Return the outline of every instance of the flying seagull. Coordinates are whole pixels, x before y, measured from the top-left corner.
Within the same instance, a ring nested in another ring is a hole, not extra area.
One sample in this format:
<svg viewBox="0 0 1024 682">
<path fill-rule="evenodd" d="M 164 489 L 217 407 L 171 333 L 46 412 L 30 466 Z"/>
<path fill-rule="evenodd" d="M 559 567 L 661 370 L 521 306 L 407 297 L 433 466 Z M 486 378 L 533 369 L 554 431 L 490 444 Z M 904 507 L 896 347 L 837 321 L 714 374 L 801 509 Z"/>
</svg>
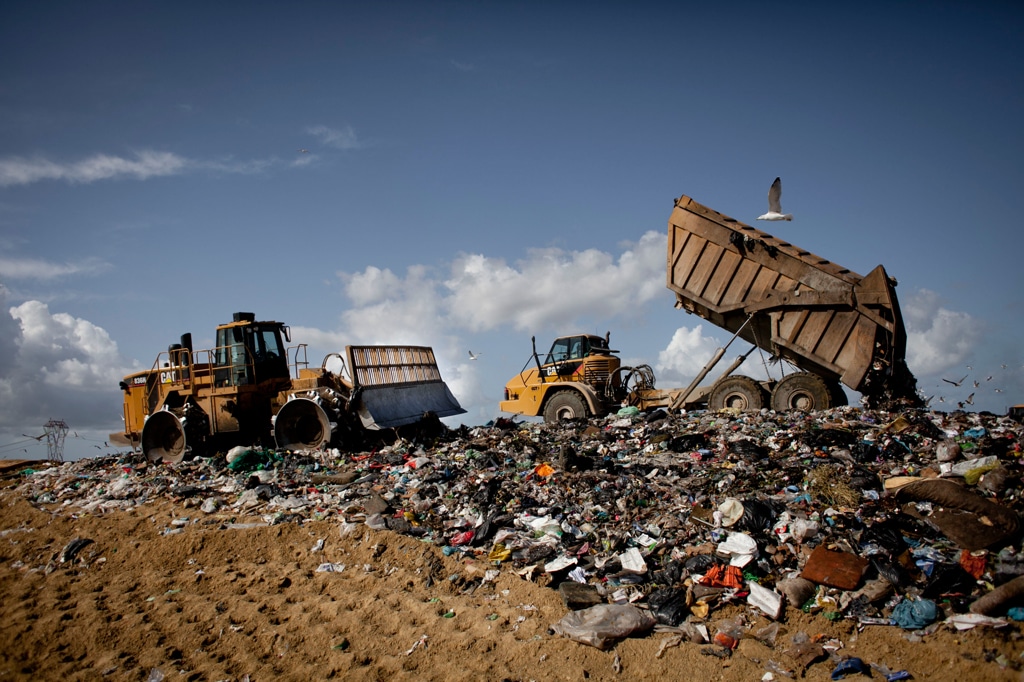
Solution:
<svg viewBox="0 0 1024 682">
<path fill-rule="evenodd" d="M 470 359 L 472 360 L 476 360 L 481 355 L 479 354 L 474 354 L 471 350 L 469 351 L 468 351 Z"/>
<path fill-rule="evenodd" d="M 300 153 L 306 154 L 310 153 L 308 149 L 302 148 L 298 149 L 297 151 Z"/>
<path fill-rule="evenodd" d="M 757 220 L 776 221 L 792 221 L 792 214 L 782 214 L 781 201 L 781 178 L 777 177 L 771 186 L 768 195 L 769 208 L 768 212 L 758 217 Z"/>
<path fill-rule="evenodd" d="M 966 374 L 961 380 L 957 381 L 955 381 L 944 378 L 942 380 L 955 386 L 959 387 L 967 377 Z"/>
</svg>

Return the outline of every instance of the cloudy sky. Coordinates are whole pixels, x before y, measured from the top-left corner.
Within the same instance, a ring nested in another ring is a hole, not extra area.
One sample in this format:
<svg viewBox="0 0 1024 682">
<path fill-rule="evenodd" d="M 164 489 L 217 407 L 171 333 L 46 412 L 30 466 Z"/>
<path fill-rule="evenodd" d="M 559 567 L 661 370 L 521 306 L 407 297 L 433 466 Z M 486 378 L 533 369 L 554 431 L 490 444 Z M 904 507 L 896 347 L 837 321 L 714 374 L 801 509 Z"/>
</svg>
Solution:
<svg viewBox="0 0 1024 682">
<path fill-rule="evenodd" d="M 477 425 L 496 417 L 504 383 L 527 363 L 532 334 L 544 349 L 558 333 L 608 331 L 626 363 L 654 365 L 660 387 L 684 386 L 728 335 L 675 308 L 665 284 L 665 233 L 674 198 L 683 194 L 746 223 L 765 211 L 767 187 L 777 175 L 784 180 L 783 206 L 795 219 L 767 231 L 864 275 L 881 262 L 895 279 L 909 333 L 909 363 L 933 408 L 950 410 L 974 392 L 973 408 L 999 412 L 1024 399 L 1024 289 L 1022 281 L 1024 190 L 1024 12 L 1009 3 L 718 4 L 694 11 L 682 3 L 186 3 L 4 3 L 0 8 L 0 337 L 0 457 L 45 457 L 42 425 L 52 417 L 69 423 L 66 457 L 107 453 L 106 434 L 121 428 L 120 376 L 152 365 L 157 353 L 190 331 L 198 348 L 212 346 L 214 328 L 240 309 L 285 322 L 316 359 L 349 343 L 418 343 L 434 346 L 445 379 Z"/>
</svg>

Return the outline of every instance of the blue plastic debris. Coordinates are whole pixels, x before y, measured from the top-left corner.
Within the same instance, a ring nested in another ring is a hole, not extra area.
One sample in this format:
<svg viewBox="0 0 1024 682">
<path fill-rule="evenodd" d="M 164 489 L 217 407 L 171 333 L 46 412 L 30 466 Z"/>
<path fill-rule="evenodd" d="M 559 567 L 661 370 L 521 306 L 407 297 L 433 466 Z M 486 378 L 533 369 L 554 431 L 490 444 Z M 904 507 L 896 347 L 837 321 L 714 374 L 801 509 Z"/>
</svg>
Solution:
<svg viewBox="0 0 1024 682">
<path fill-rule="evenodd" d="M 831 677 L 832 680 L 839 680 L 845 678 L 848 674 L 858 673 L 870 675 L 868 666 L 859 658 L 852 657 L 842 661 L 833 671 Z"/>
<path fill-rule="evenodd" d="M 919 599 L 913 600 L 905 599 L 892 610 L 891 619 L 903 629 L 912 630 L 922 629 L 936 620 L 939 611 L 934 601 L 927 599 Z"/>
</svg>

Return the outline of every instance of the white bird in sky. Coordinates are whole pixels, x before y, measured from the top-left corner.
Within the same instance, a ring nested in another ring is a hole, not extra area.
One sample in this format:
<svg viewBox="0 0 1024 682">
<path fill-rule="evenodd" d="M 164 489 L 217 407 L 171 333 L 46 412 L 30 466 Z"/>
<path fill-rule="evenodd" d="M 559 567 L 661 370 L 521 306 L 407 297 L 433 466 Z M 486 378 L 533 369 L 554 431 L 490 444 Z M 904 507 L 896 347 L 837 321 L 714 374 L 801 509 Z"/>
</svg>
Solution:
<svg viewBox="0 0 1024 682">
<path fill-rule="evenodd" d="M 479 354 L 475 354 L 470 350 L 468 353 L 471 360 L 476 360 L 481 355 Z"/>
<path fill-rule="evenodd" d="M 769 208 L 768 212 L 758 217 L 757 220 L 776 221 L 780 221 L 784 220 L 788 221 L 792 221 L 792 214 L 782 214 L 781 201 L 781 178 L 777 177 L 771 186 L 768 195 Z"/>
<path fill-rule="evenodd" d="M 308 149 L 302 148 L 301 148 L 297 150 L 297 152 L 305 154 L 310 153 Z"/>
</svg>

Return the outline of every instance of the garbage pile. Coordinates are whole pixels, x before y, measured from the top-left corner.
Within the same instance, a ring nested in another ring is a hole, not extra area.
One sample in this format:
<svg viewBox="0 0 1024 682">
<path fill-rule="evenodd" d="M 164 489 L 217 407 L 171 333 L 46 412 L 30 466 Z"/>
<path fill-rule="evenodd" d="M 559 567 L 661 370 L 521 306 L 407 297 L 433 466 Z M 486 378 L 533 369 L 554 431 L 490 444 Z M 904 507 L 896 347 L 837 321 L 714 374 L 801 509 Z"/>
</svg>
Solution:
<svg viewBox="0 0 1024 682">
<path fill-rule="evenodd" d="M 555 425 L 501 419 L 485 426 L 448 431 L 430 441 L 400 441 L 370 452 L 286 452 L 237 447 L 225 455 L 173 465 L 149 464 L 139 455 L 84 460 L 25 474 L 18 492 L 42 508 L 102 514 L 167 498 L 201 514 L 254 518 L 267 525 L 325 518 L 410 535 L 438 546 L 447 556 L 467 556 L 559 590 L 568 612 L 550 631 L 599 648 L 654 630 L 672 633 L 661 648 L 689 641 L 707 645 L 708 654 L 728 657 L 743 636 L 773 642 L 788 607 L 832 620 L 851 619 L 860 627 L 888 625 L 923 638 L 940 628 L 1006 627 L 1024 619 L 1024 553 L 1021 546 L 1021 502 L 1024 429 L 1018 422 L 986 413 L 909 411 L 888 413 L 846 407 L 818 413 L 735 412 L 641 413 L 631 407 L 603 419 L 565 421 Z M 828 646 L 797 633 L 786 652 L 803 668 L 828 656 Z M 751 617 L 718 618 L 728 603 L 772 620 L 776 627 L 755 628 Z M 867 670 L 862 660 L 841 659 L 833 676 Z M 902 679 L 899 671 L 882 671 L 888 679 Z M 182 532 L 173 523 L 165 533 Z"/>
</svg>

